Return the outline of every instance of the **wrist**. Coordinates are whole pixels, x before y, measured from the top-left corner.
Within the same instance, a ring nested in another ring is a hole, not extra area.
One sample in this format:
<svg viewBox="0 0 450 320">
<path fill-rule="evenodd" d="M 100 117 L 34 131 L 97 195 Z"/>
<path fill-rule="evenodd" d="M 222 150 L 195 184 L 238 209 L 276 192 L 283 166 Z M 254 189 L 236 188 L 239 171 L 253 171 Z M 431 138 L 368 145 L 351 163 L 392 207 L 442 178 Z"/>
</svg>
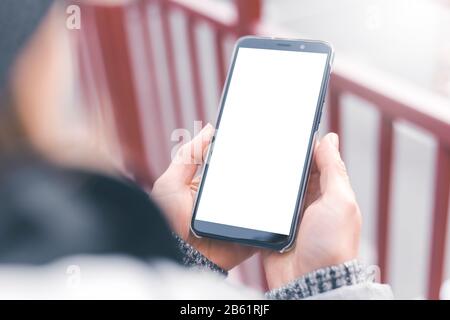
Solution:
<svg viewBox="0 0 450 320">
<path fill-rule="evenodd" d="M 346 254 L 335 255 L 331 254 L 326 254 L 318 259 L 315 257 L 306 258 L 302 259 L 302 263 L 299 264 L 297 269 L 298 271 L 297 277 L 294 278 L 303 276 L 320 269 L 325 269 L 330 266 L 335 266 L 342 265 L 351 261 L 357 261 L 356 256 L 357 258 L 357 253 L 349 252 Z"/>
<path fill-rule="evenodd" d="M 182 261 L 184 266 L 191 267 L 207 269 L 214 272 L 227 276 L 228 272 L 212 261 L 204 255 L 194 247 L 183 239 L 174 233 L 174 236 L 177 242 L 178 247 L 182 255 Z"/>
<path fill-rule="evenodd" d="M 292 257 L 288 257 L 284 263 L 280 263 L 269 258 L 265 260 L 265 269 L 264 267 L 267 282 L 269 289 L 273 289 L 281 287 L 312 272 L 332 266 L 340 265 L 349 261 L 356 261 L 356 255 L 349 254 L 346 259 L 344 255 L 335 256 L 328 254 L 325 259 L 323 258 L 318 259 L 318 255 L 304 255 L 298 259 L 292 259 Z M 289 251 L 286 255 L 290 255 Z"/>
</svg>

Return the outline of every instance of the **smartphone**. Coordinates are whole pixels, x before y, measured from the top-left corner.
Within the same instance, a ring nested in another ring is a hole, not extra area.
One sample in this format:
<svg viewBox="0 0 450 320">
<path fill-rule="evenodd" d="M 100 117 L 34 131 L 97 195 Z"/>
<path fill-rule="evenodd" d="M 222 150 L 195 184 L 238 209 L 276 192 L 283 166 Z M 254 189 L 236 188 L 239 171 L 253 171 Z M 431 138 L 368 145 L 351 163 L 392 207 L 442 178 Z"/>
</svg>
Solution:
<svg viewBox="0 0 450 320">
<path fill-rule="evenodd" d="M 295 239 L 297 227 L 301 219 L 302 208 L 312 159 L 314 142 L 319 127 L 333 56 L 332 47 L 325 42 L 320 41 L 249 37 L 242 37 L 236 44 L 222 97 L 214 135 L 209 148 L 193 210 L 191 230 L 198 237 L 207 237 L 276 250 L 282 252 L 291 247 Z"/>
</svg>

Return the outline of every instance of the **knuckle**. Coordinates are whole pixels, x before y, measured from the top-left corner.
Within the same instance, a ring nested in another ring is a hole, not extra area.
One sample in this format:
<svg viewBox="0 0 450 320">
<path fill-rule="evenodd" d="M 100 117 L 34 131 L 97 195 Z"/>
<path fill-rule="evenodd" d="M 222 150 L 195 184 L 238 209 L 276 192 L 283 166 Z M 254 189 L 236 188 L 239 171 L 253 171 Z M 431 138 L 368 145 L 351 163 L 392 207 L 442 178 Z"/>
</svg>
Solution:
<svg viewBox="0 0 450 320">
<path fill-rule="evenodd" d="M 179 149 L 178 152 L 177 152 L 180 157 L 184 157 L 189 151 L 190 150 L 189 145 L 188 143 L 184 143 Z"/>
<path fill-rule="evenodd" d="M 351 218 L 357 218 L 360 214 L 359 206 L 358 205 L 354 197 L 350 196 L 346 195 L 348 196 L 342 197 L 342 202 L 343 210 L 348 217 Z"/>
<path fill-rule="evenodd" d="M 190 144 L 188 143 L 184 143 L 179 149 L 176 155 L 176 163 L 185 164 L 190 164 L 192 156 L 192 149 Z"/>
<path fill-rule="evenodd" d="M 338 158 L 336 162 L 336 169 L 339 174 L 347 179 L 348 179 L 347 169 L 346 168 L 345 164 L 342 159 Z"/>
</svg>

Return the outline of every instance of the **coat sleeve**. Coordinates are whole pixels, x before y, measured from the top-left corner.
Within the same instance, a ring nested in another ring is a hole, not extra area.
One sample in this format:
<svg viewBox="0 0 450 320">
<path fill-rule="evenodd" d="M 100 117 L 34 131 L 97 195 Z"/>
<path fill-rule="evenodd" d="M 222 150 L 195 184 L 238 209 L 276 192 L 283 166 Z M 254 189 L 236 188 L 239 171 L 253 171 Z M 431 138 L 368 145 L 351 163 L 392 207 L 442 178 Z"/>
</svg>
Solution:
<svg viewBox="0 0 450 320">
<path fill-rule="evenodd" d="M 311 299 L 320 300 L 333 299 L 392 299 L 393 295 L 389 286 L 371 282 L 366 278 L 364 266 L 356 260 L 352 260 L 342 264 L 325 268 L 319 269 L 295 280 L 283 287 L 269 291 L 265 294 L 265 298 L 269 299 L 286 300 Z M 227 271 L 223 269 L 208 259 L 193 247 L 174 234 L 177 241 L 178 245 L 183 257 L 183 262 L 185 266 L 201 269 L 206 272 L 210 271 L 223 276 L 227 276 Z"/>
</svg>

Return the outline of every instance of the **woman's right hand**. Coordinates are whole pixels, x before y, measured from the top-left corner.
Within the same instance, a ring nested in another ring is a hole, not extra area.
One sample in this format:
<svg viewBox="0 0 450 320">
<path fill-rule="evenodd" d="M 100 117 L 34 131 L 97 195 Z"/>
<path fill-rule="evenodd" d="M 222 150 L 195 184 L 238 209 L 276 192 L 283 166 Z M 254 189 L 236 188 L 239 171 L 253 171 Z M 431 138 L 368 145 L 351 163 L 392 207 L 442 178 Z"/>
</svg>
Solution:
<svg viewBox="0 0 450 320">
<path fill-rule="evenodd" d="M 309 181 L 304 213 L 299 228 L 294 248 L 286 253 L 264 251 L 263 256 L 264 265 L 269 288 L 274 289 L 282 286 L 312 271 L 325 267 L 340 264 L 356 258 L 358 254 L 361 224 L 361 218 L 360 211 L 348 178 L 345 167 L 338 150 L 339 144 L 337 134 L 331 133 L 325 136 L 316 146 L 314 154 L 314 162 Z"/>
</svg>

